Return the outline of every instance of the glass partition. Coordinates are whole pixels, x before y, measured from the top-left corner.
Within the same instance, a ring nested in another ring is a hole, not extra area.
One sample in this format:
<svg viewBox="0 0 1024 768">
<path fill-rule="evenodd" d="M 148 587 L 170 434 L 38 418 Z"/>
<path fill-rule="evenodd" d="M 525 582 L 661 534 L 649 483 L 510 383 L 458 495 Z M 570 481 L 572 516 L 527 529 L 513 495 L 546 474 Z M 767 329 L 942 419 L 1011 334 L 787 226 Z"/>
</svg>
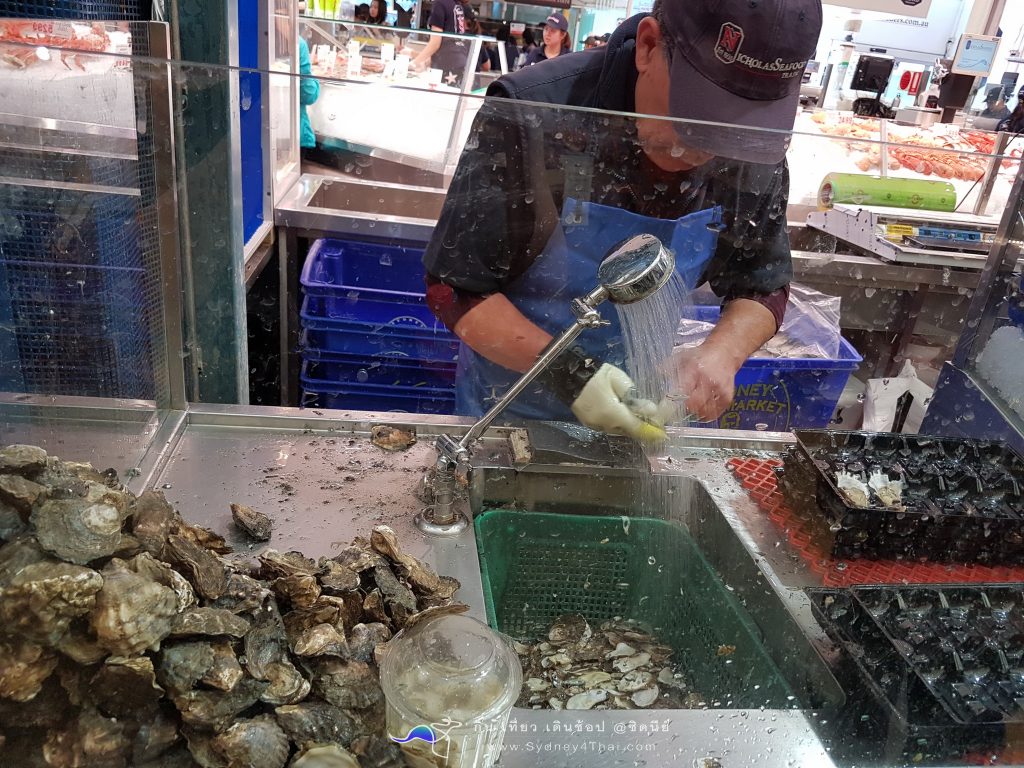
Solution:
<svg viewBox="0 0 1024 768">
<path fill-rule="evenodd" d="M 333 22 L 310 21 L 312 74 L 298 75 L 292 49 L 269 68 L 284 97 L 268 109 L 279 172 L 294 156 L 302 78 L 315 78 L 335 121 L 355 131 L 359 109 L 377 143 L 347 138 L 329 172 L 302 177 L 285 192 L 279 220 L 283 255 L 299 267 L 281 288 L 282 313 L 294 302 L 301 391 L 293 411 L 210 409 L 209 432 L 239 413 L 243 427 L 204 457 L 237 479 L 251 469 L 285 499 L 313 484 L 327 508 L 372 465 L 336 461 L 336 436 L 291 441 L 295 420 L 272 428 L 289 435 L 287 448 L 267 443 L 241 459 L 258 416 L 316 418 L 325 435 L 344 419 L 401 422 L 409 413 L 478 416 L 496 403 L 551 340 L 582 316 L 590 322 L 562 363 L 530 383 L 498 423 L 578 418 L 621 432 L 623 407 L 644 430 L 665 421 L 748 431 L 686 438 L 638 466 L 687 481 L 657 486 L 671 526 L 641 568 L 684 563 L 702 578 L 661 596 L 691 653 L 706 658 L 722 696 L 680 687 L 674 674 L 643 670 L 610 697 L 593 694 L 594 718 L 623 706 L 664 705 L 691 740 L 738 722 L 735 740 L 758 743 L 783 722 L 794 750 L 781 759 L 817 765 L 896 765 L 985 759 L 1006 744 L 1004 735 L 978 741 L 976 725 L 1003 721 L 969 706 L 977 721 L 905 735 L 921 714 L 908 702 L 897 660 L 940 648 L 982 607 L 1007 642 L 995 653 L 977 633 L 967 639 L 975 655 L 912 677 L 915 690 L 949 679 L 955 694 L 994 676 L 1016 692 L 1021 642 L 1005 620 L 1020 592 L 997 603 L 984 594 L 969 614 L 948 599 L 891 598 L 897 617 L 918 619 L 941 607 L 955 627 L 938 640 L 894 619 L 901 643 L 870 647 L 828 638 L 816 618 L 870 617 L 883 601 L 869 595 L 850 605 L 805 588 L 834 586 L 849 563 L 823 574 L 820 562 L 800 560 L 803 543 L 745 495 L 723 464 L 756 443 L 750 434 L 829 425 L 850 376 L 870 377 L 897 353 L 874 348 L 867 331 L 891 339 L 909 332 L 931 310 L 928 334 L 978 333 L 968 365 L 1013 317 L 1020 241 L 1019 188 L 1006 188 L 1020 161 L 976 134 L 870 130 L 784 133 L 626 113 L 627 97 L 603 110 L 485 98 L 433 82 L 369 83 L 363 63 L 337 71 L 350 42 Z M 237 78 L 240 70 L 141 56 L 19 39 L 3 41 L 0 59 L 0 348 L 3 440 L 41 444 L 55 453 L 111 466 L 128 475 L 166 445 L 164 413 L 182 417 L 183 357 L 202 358 L 181 336 L 182 313 L 199 325 L 228 311 L 225 299 L 181 309 L 181 276 L 215 250 L 178 235 L 205 214 L 177 198 L 186 168 L 231 148 L 188 141 L 170 104 L 177 96 Z M 584 457 L 565 461 L 519 495 L 557 508 L 569 476 L 575 497 L 597 507 L 615 495 L 616 513 L 593 548 L 603 566 L 609 537 L 627 537 L 640 482 L 624 482 L 632 470 L 574 475 Z M 379 154 L 401 104 L 420 145 L 444 149 L 415 157 L 452 165 L 441 187 L 382 180 L 369 172 L 375 162 L 403 166 L 403 153 Z M 604 380 L 621 408 L 600 424 L 582 397 L 589 382 Z M 326 464 L 321 484 L 301 470 L 274 474 L 306 448 Z M 532 477 L 518 468 L 471 486 L 480 499 Z M 744 483 L 766 489 L 790 444 L 776 435 L 761 476 Z M 849 702 L 810 676 L 824 655 Z M 432 112 L 462 115 L 465 137 L 454 143 Z M 199 480 L 186 493 L 200 499 L 210 478 L 201 452 L 188 463 Z M 737 765 L 763 766 L 766 755 L 739 753 L 726 744 L 720 751 Z M 274 17 L 283 52 L 293 37 L 286 5 Z M 789 564 L 770 578 L 761 570 L 776 549 Z M 989 320 L 973 325 L 967 309 L 976 292 Z M 811 227 L 819 249 L 812 254 L 792 246 Z M 688 604 L 715 633 L 701 634 L 680 606 Z M 975 266 L 994 246 L 1003 255 L 983 273 Z M 851 708 L 865 690 L 882 711 Z M 926 285 L 933 303 L 901 304 L 918 293 Z M 1022 698 L 994 689 L 1011 713 Z M 106 41 L 137 32 L 103 27 Z M 930 271 L 900 259 L 930 257 Z M 700 546 L 676 535 L 701 529 Z M 545 542 L 576 527 L 536 533 Z M 802 678 L 794 691 L 786 675 L 795 668 Z M 415 478 L 413 461 L 393 476 Z M 522 706 L 519 717 L 548 717 Z M 238 279 L 228 263 L 219 279 Z M 330 520 L 350 513 L 333 505 Z M 755 523 L 739 534 L 740 516 Z M 678 748 L 662 744 L 668 762 Z"/>
<path fill-rule="evenodd" d="M 477 71 L 485 60 L 490 71 L 489 47 L 495 43 L 494 38 L 438 33 L 302 17 L 299 26 L 310 48 L 313 75 L 322 83 L 318 97 L 307 107 L 310 123 L 320 150 L 346 150 L 450 177 L 480 100 L 460 98 L 471 92 L 482 92 L 485 83 L 479 78 L 493 79 L 490 74 Z M 423 52 L 433 44 L 438 46 L 432 56 Z M 323 151 L 316 155 L 322 162 L 331 162 Z M 500 64 L 494 76 L 506 71 Z"/>
</svg>

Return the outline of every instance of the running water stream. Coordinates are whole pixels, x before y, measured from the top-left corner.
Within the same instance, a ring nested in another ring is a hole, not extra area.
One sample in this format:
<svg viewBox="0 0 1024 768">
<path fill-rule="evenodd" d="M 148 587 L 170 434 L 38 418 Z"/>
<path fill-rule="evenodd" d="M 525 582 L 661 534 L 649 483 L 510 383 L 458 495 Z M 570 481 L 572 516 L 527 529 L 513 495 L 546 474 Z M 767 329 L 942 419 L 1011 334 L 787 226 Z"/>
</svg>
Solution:
<svg viewBox="0 0 1024 768">
<path fill-rule="evenodd" d="M 690 292 L 681 276 L 676 271 L 664 287 L 643 300 L 632 304 L 616 304 L 625 345 L 627 370 L 637 386 L 638 395 L 657 403 L 673 390 L 671 368 L 667 363 L 671 354 L 679 323 L 687 308 L 692 306 Z"/>
</svg>

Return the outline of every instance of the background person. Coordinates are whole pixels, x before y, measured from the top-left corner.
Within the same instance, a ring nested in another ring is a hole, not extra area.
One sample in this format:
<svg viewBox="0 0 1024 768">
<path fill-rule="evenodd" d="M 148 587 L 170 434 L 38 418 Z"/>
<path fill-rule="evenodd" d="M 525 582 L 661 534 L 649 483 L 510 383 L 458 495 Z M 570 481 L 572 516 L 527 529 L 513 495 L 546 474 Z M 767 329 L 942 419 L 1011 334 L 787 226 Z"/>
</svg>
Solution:
<svg viewBox="0 0 1024 768">
<path fill-rule="evenodd" d="M 980 115 L 981 118 L 1001 120 L 1010 117 L 1011 113 L 1003 99 L 1003 90 L 1002 86 L 996 86 L 989 89 L 986 94 L 985 102 L 986 106 Z"/>
<path fill-rule="evenodd" d="M 547 18 L 543 30 L 543 46 L 536 47 L 527 56 L 525 65 L 531 65 L 547 59 L 552 59 L 569 52 L 568 19 L 556 10 Z"/>
<path fill-rule="evenodd" d="M 454 86 L 461 79 L 465 71 L 469 51 L 469 41 L 431 35 L 427 44 L 411 63 L 412 68 L 422 71 L 428 67 L 442 69 L 444 82 Z M 428 21 L 428 27 L 435 32 L 466 34 L 467 28 L 467 20 L 465 8 L 459 0 L 434 0 Z"/>
<path fill-rule="evenodd" d="M 627 236 L 651 231 L 672 247 L 678 235 L 686 240 L 686 214 L 705 216 L 720 206 L 724 228 L 701 276 L 724 301 L 721 318 L 705 343 L 672 359 L 676 389 L 687 397 L 686 409 L 704 421 L 719 417 L 733 400 L 735 375 L 744 361 L 777 331 L 785 311 L 792 268 L 786 224 L 788 177 L 785 154 L 798 107 L 801 74 L 815 51 L 822 21 L 820 0 L 721 0 L 715 3 L 658 0 L 651 14 L 636 15 L 618 27 L 605 47 L 559 57 L 543 67 L 529 67 L 493 82 L 472 129 L 425 257 L 428 306 L 461 340 L 456 406 L 461 414 L 480 415 L 528 368 L 571 319 L 570 302 L 597 285 L 596 268 L 608 250 Z M 605 328 L 580 335 L 580 348 L 565 354 L 508 409 L 517 418 L 575 419 L 595 429 L 641 436 L 654 415 L 632 398 L 621 333 Z M 774 130 L 760 132 L 607 113 L 680 117 Z M 518 100 L 591 108 L 602 112 L 519 109 Z M 735 55 L 739 41 L 730 32 L 742 24 L 743 60 Z M 706 30 L 725 30 L 710 40 Z M 567 165 L 585 171 L 568 174 Z"/>
<path fill-rule="evenodd" d="M 371 24 L 385 26 L 387 25 L 388 7 L 387 0 L 371 0 L 368 11 L 367 22 Z"/>
</svg>

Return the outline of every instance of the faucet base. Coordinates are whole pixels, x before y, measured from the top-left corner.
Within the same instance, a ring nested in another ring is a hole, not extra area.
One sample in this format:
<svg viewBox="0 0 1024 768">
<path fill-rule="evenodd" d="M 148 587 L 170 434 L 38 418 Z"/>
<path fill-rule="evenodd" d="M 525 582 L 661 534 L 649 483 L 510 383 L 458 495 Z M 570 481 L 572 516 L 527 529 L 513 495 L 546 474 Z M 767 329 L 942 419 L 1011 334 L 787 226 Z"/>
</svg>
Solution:
<svg viewBox="0 0 1024 768">
<path fill-rule="evenodd" d="M 417 514 L 414 518 L 414 522 L 419 530 L 428 535 L 442 537 L 456 537 L 466 531 L 469 526 L 469 519 L 460 512 L 455 512 L 454 521 L 449 524 L 438 524 L 433 520 L 432 511 L 428 508 Z"/>
</svg>

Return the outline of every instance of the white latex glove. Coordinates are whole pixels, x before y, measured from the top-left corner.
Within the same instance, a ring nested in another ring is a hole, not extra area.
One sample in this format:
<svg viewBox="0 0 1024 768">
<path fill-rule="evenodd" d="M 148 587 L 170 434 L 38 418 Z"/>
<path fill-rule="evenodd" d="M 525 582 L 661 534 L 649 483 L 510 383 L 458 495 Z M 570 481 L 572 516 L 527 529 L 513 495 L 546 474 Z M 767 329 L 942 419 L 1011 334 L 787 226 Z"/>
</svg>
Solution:
<svg viewBox="0 0 1024 768">
<path fill-rule="evenodd" d="M 660 442 L 666 437 L 658 406 L 650 401 L 635 397 L 636 386 L 630 377 L 622 370 L 609 364 L 603 364 L 583 388 L 570 408 L 581 423 L 593 429 L 612 434 L 626 435 L 645 442 Z"/>
</svg>

